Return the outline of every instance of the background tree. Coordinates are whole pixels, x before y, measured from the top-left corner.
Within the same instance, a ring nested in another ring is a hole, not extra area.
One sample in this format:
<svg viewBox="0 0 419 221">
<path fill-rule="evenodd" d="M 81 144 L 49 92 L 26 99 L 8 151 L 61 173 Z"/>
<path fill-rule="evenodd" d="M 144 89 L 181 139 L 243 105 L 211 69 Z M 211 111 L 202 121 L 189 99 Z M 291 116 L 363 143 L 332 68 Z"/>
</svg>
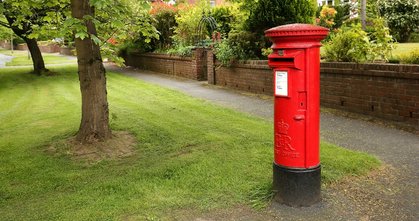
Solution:
<svg viewBox="0 0 419 221">
<path fill-rule="evenodd" d="M 391 34 L 395 37 L 397 41 L 401 42 L 405 42 L 409 40 L 410 34 L 416 29 L 418 29 L 419 21 L 419 5 L 418 1 L 414 0 L 378 0 L 378 6 L 380 14 L 385 18 L 391 31 Z"/>
<path fill-rule="evenodd" d="M 264 31 L 270 28 L 280 25 L 295 23 L 313 23 L 316 9 L 313 1 L 303 0 L 286 0 L 280 1 L 262 0 L 258 0 L 254 8 L 250 10 L 250 15 L 247 23 L 249 31 L 254 31 L 263 36 Z"/>
<path fill-rule="evenodd" d="M 37 39 L 38 35 L 42 30 L 46 31 L 45 27 L 51 22 L 57 19 L 66 6 L 65 0 L 50 0 L 46 1 L 34 0 L 0 0 L 0 12 L 5 18 L 7 22 L 1 21 L 0 19 L 0 25 L 12 29 L 14 33 L 25 41 L 31 54 L 31 56 L 33 63 L 34 73 L 37 74 L 47 71 L 41 52 L 38 46 Z"/>
</svg>

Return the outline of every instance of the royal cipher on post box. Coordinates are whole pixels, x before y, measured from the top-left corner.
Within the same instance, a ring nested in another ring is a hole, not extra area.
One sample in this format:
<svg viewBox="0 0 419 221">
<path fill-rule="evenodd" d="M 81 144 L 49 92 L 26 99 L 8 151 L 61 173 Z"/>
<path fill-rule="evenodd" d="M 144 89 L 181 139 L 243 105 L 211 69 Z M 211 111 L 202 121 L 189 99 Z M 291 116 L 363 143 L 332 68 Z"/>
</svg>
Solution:
<svg viewBox="0 0 419 221">
<path fill-rule="evenodd" d="M 291 24 L 275 27 L 264 32 L 273 43 L 272 47 L 273 51 L 268 57 L 268 64 L 273 69 L 274 81 L 274 147 L 273 182 L 276 193 L 275 200 L 291 206 L 309 206 L 320 201 L 320 181 L 319 136 L 320 76 L 320 41 L 328 35 L 328 29 L 322 27 L 306 24 Z"/>
</svg>

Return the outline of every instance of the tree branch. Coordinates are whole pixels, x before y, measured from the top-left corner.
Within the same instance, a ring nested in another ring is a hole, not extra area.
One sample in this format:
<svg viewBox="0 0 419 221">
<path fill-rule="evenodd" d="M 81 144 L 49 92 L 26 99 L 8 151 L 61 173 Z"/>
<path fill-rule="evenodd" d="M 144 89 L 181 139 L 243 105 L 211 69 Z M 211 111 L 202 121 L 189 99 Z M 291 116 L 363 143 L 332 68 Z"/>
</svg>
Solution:
<svg viewBox="0 0 419 221">
<path fill-rule="evenodd" d="M 11 27 L 8 23 L 1 21 L 0 20 L 0 25 L 6 27 L 7 28 L 11 28 Z"/>
</svg>

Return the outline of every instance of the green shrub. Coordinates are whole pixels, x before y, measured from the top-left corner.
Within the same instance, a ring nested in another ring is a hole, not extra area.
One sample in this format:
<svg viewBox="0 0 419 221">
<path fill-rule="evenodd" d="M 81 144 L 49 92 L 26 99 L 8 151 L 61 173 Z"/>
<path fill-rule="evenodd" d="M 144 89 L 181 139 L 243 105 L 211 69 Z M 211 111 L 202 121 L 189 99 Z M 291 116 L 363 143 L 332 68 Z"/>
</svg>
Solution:
<svg viewBox="0 0 419 221">
<path fill-rule="evenodd" d="M 233 4 L 229 5 L 224 5 L 213 8 L 211 14 L 215 19 L 217 23 L 217 27 L 216 31 L 221 33 L 221 37 L 225 38 L 227 37 L 231 30 L 240 30 L 244 29 L 242 27 L 246 17 L 245 13 L 241 11 L 238 4 Z"/>
<path fill-rule="evenodd" d="M 385 22 L 383 18 L 379 17 L 368 21 L 368 24 L 366 30 L 368 34 L 370 41 L 370 48 L 368 56 L 368 61 L 382 60 L 387 61 L 393 49 L 394 49 L 393 38 L 390 34 L 390 31 L 388 27 L 386 27 Z"/>
<path fill-rule="evenodd" d="M 340 4 L 342 5 L 338 5 L 334 6 L 334 7 L 337 12 L 334 19 L 334 23 L 335 23 L 333 26 L 334 29 L 339 28 L 343 25 L 344 21 L 346 21 L 349 17 L 349 10 L 350 8 L 348 4 Z"/>
<path fill-rule="evenodd" d="M 265 30 L 280 25 L 294 23 L 313 23 L 315 15 L 316 8 L 315 1 L 301 0 L 284 0 L 280 1 L 264 0 L 259 0 L 256 4 L 254 8 L 250 10 L 250 15 L 247 21 L 247 30 L 249 31 L 256 32 L 257 35 L 263 36 Z"/>
<path fill-rule="evenodd" d="M 180 5 L 178 13 L 176 17 L 176 21 L 178 25 L 175 29 L 173 39 L 177 45 L 194 45 L 199 37 L 200 33 L 198 33 L 198 29 L 199 23 L 203 15 L 206 15 L 210 11 L 210 7 L 209 2 L 204 0 L 200 0 L 197 5 Z"/>
<path fill-rule="evenodd" d="M 348 27 L 343 27 L 337 31 L 337 32 L 331 39 L 331 40 L 324 45 L 324 52 L 323 57 L 328 61 L 354 62 L 361 62 L 366 60 L 369 53 L 370 42 L 368 36 L 366 32 L 362 30 L 360 24 L 352 25 Z"/>
<path fill-rule="evenodd" d="M 259 55 L 261 52 L 261 48 L 258 41 L 256 41 L 257 37 L 254 33 L 245 31 L 231 31 L 228 38 L 224 40 L 220 43 L 215 45 L 215 54 L 217 59 L 224 65 L 230 65 L 233 61 L 238 60 L 254 59 L 258 58 L 257 54 L 254 52 L 259 51 Z"/>
<path fill-rule="evenodd" d="M 334 33 L 330 35 L 330 40 L 324 44 L 324 49 L 323 58 L 329 61 L 354 62 L 358 62 L 382 60 L 387 61 L 389 58 L 394 47 L 392 37 L 389 33 L 389 29 L 386 27 L 382 18 L 377 18 L 369 21 L 366 30 L 362 30 L 360 23 L 356 21 L 346 24 L 339 29 Z"/>
<path fill-rule="evenodd" d="M 410 53 L 406 55 L 402 55 L 400 58 L 401 63 L 410 64 L 419 64 L 419 51 L 414 51 L 410 52 Z"/>
</svg>

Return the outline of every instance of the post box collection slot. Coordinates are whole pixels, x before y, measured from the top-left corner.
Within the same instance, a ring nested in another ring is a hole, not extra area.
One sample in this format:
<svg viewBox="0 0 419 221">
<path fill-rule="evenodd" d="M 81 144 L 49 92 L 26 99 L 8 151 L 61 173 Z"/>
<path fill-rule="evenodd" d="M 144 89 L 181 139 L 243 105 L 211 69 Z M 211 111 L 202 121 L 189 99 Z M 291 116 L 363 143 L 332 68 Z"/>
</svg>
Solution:
<svg viewBox="0 0 419 221">
<path fill-rule="evenodd" d="M 290 65 L 293 65 L 294 63 L 294 58 L 270 58 L 270 62 L 275 63 Z"/>
</svg>

